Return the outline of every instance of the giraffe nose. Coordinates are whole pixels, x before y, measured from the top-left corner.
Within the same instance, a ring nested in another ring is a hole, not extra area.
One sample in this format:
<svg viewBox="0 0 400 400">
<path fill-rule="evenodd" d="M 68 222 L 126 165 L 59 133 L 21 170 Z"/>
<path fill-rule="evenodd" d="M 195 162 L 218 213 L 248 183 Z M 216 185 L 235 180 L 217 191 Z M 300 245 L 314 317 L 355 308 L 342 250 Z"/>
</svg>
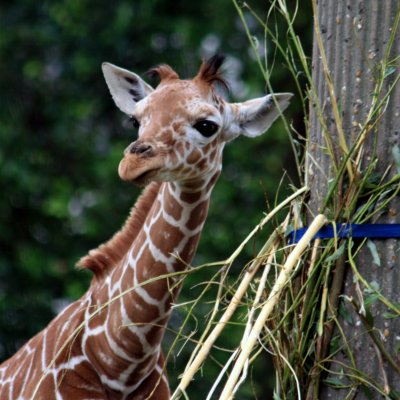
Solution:
<svg viewBox="0 0 400 400">
<path fill-rule="evenodd" d="M 125 151 L 131 154 L 147 155 L 149 156 L 153 154 L 153 147 L 149 143 L 145 143 L 138 140 L 138 141 L 133 142 Z"/>
</svg>

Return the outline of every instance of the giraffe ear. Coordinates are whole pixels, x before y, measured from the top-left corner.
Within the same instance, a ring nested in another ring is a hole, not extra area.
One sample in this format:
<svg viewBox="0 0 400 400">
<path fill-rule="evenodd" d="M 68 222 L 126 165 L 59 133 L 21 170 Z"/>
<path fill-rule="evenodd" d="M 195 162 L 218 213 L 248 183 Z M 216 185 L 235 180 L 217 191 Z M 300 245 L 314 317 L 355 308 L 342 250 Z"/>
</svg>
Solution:
<svg viewBox="0 0 400 400">
<path fill-rule="evenodd" d="M 232 126 L 231 139 L 241 134 L 250 137 L 255 137 L 260 135 L 267 131 L 272 124 L 282 112 L 286 109 L 289 104 L 290 100 L 293 95 L 290 93 L 276 93 L 276 94 L 250 100 L 246 101 L 246 102 L 233 104 L 234 110 L 234 121 L 232 121 Z"/>
<path fill-rule="evenodd" d="M 129 115 L 132 115 L 136 103 L 153 91 L 153 88 L 137 75 L 127 70 L 118 67 L 109 63 L 102 63 L 102 70 L 108 87 L 115 103 L 120 110 Z"/>
</svg>

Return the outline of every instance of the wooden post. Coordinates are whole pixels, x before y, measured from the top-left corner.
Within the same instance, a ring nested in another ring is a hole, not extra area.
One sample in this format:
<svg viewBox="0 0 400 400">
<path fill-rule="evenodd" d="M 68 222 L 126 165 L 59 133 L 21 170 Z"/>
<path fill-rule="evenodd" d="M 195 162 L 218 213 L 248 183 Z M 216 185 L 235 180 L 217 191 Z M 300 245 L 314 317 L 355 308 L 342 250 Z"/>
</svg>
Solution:
<svg viewBox="0 0 400 400">
<path fill-rule="evenodd" d="M 336 173 L 335 166 L 340 166 L 358 137 L 374 102 L 382 100 L 400 75 L 400 33 L 392 31 L 397 27 L 400 10 L 400 0 L 312 0 L 316 19 L 313 54 L 313 78 L 317 99 L 310 95 L 310 133 L 307 151 L 306 173 L 310 194 L 309 204 L 310 218 L 322 211 L 333 219 L 345 217 L 346 209 L 338 211 L 347 191 L 351 173 L 337 186 L 328 210 L 323 208 L 325 199 Z M 335 314 L 335 305 L 341 303 L 337 317 L 346 341 L 342 340 L 333 320 L 325 325 L 324 333 L 320 341 L 319 365 L 330 370 L 329 374 L 323 374 L 318 393 L 309 388 L 307 399 L 345 399 L 351 391 L 354 399 L 379 398 L 376 389 L 362 382 L 360 371 L 387 394 L 400 393 L 400 376 L 395 364 L 400 365 L 400 318 L 393 315 L 385 304 L 377 300 L 366 306 L 368 310 L 361 309 L 360 299 L 366 300 L 371 294 L 360 281 L 345 254 L 337 262 L 333 275 L 330 300 L 332 307 L 327 313 Z M 371 119 L 371 124 L 376 124 L 366 134 L 361 158 L 357 159 L 350 158 L 346 168 L 354 174 L 353 179 L 361 179 L 363 171 L 377 158 L 376 175 L 386 182 L 399 173 L 400 143 L 400 83 L 391 92 L 385 107 Z M 369 285 L 376 289 L 392 303 L 400 305 L 400 241 L 393 239 L 383 240 L 374 240 L 370 246 L 364 245 L 354 261 L 358 271 Z M 369 222 L 400 223 L 400 199 L 398 195 L 380 212 Z M 332 359 L 326 360 L 333 339 L 339 350 Z M 333 388 L 329 383 L 335 380 L 349 386 L 342 388 Z M 342 371 L 350 373 L 352 367 L 357 378 L 343 377 Z M 376 92 L 379 75 L 384 77 L 379 93 Z M 345 350 L 347 344 L 355 358 L 348 357 Z M 391 358 L 395 365 L 389 363 L 387 355 Z M 340 142 L 343 136 L 345 143 Z"/>
</svg>

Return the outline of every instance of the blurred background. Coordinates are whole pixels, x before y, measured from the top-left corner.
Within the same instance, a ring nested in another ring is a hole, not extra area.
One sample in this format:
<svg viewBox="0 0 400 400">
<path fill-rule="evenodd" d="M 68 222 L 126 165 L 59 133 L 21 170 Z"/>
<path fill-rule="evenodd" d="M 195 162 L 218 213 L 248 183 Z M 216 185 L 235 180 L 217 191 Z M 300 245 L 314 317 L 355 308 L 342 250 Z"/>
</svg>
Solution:
<svg viewBox="0 0 400 400">
<path fill-rule="evenodd" d="M 135 137 L 134 131 L 112 101 L 101 72 L 101 62 L 108 61 L 141 74 L 158 63 L 169 63 L 183 77 L 191 77 L 196 73 L 202 59 L 219 52 L 227 56 L 225 71 L 231 87 L 230 99 L 237 102 L 266 93 L 265 81 L 234 3 L 228 0 L 176 1 L 161 0 L 109 1 L 78 0 L 58 1 L 20 0 L 0 5 L 0 210 L 0 361 L 9 357 L 28 339 L 44 327 L 65 305 L 81 296 L 87 288 L 91 278 L 90 272 L 74 270 L 78 259 L 107 239 L 121 227 L 140 190 L 119 180 L 117 169 L 123 150 Z M 282 123 L 278 121 L 266 135 L 256 139 L 240 138 L 226 148 L 223 173 L 213 194 L 211 208 L 194 265 L 226 259 L 268 210 L 289 192 L 291 183 L 298 184 L 298 178 L 291 145 Z M 240 5 L 254 41 L 258 44 L 261 58 L 268 61 L 274 91 L 298 93 L 272 41 L 265 39 L 264 29 L 256 18 L 267 23 L 286 44 L 285 25 L 267 0 L 251 0 Z M 268 398 L 274 378 L 267 356 L 261 354 L 251 371 L 252 379 L 242 390 L 239 399 Z M 204 399 L 204 385 L 211 386 L 225 355 L 215 354 L 204 367 L 203 372 L 190 387 L 190 399 Z M 303 46 L 311 55 L 312 21 L 308 7 L 303 6 L 296 13 L 295 28 L 303 40 Z M 179 301 L 191 301 L 202 288 L 198 283 L 207 281 L 214 272 L 207 269 L 187 278 Z M 189 342 L 178 355 L 179 346 L 170 361 L 169 374 L 174 387 L 192 349 Z M 285 114 L 299 135 L 304 131 L 302 107 L 295 100 Z M 204 302 L 196 310 L 197 322 L 193 317 L 184 331 L 201 330 L 201 319 L 208 314 L 213 304 Z M 217 343 L 227 349 L 233 349 L 241 338 L 242 327 L 234 327 Z M 171 320 L 171 329 L 178 330 L 185 317 L 185 307 L 180 307 Z M 249 246 L 241 262 L 246 263 L 258 250 L 257 239 Z M 166 344 L 171 343 L 173 334 L 168 334 Z M 287 3 L 296 11 L 296 1 Z M 265 240 L 267 229 L 259 240 Z"/>
</svg>

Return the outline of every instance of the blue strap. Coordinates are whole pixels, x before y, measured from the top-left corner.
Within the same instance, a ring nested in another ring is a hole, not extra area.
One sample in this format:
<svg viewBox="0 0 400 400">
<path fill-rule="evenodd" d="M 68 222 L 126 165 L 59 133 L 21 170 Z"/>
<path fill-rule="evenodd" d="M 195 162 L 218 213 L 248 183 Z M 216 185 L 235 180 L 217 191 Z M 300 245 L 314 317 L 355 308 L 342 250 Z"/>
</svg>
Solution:
<svg viewBox="0 0 400 400">
<path fill-rule="evenodd" d="M 350 237 L 357 238 L 400 238 L 400 224 L 336 224 L 336 232 L 331 224 L 320 229 L 318 233 L 314 237 L 314 239 L 319 238 L 325 239 L 326 238 L 335 238 L 333 237 L 346 238 Z M 307 227 L 291 231 L 288 235 L 290 245 L 291 244 L 295 244 L 300 240 L 308 228 Z"/>
</svg>

